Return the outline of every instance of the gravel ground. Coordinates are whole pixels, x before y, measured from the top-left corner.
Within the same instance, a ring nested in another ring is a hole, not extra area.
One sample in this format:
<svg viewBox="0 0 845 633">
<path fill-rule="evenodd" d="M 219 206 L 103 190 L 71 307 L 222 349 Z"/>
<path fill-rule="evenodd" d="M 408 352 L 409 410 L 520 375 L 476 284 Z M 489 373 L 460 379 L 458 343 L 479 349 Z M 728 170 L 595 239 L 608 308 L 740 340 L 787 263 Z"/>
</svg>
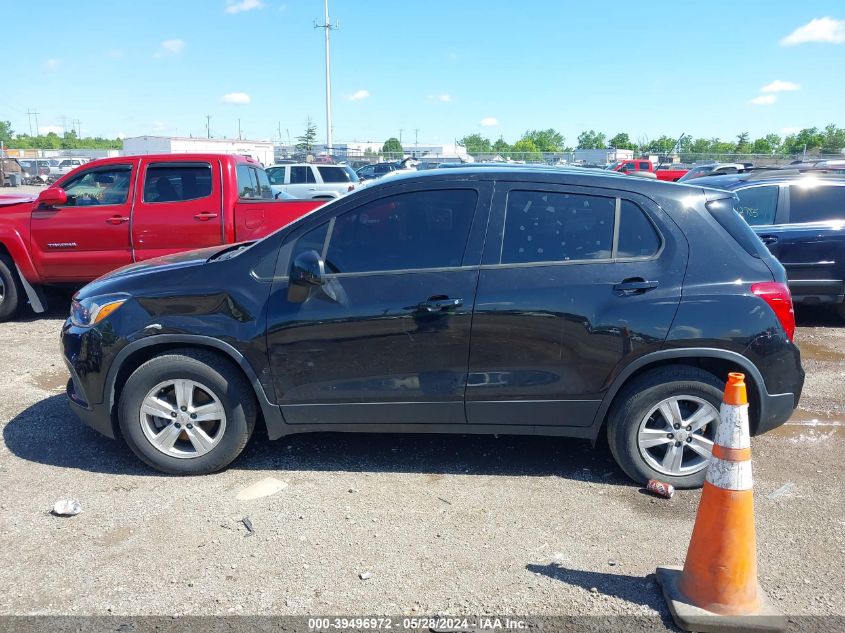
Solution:
<svg viewBox="0 0 845 633">
<path fill-rule="evenodd" d="M 673 629 L 653 574 L 656 565 L 682 565 L 700 493 L 682 490 L 671 501 L 648 497 L 620 473 L 607 449 L 576 440 L 520 437 L 305 435 L 270 442 L 259 433 L 232 467 L 216 475 L 194 478 L 165 477 L 144 467 L 123 444 L 103 438 L 80 424 L 64 403 L 65 372 L 56 341 L 66 306 L 61 301 L 50 315 L 0 324 L 0 366 L 10 369 L 0 388 L 0 590 L 0 614 L 90 615 L 259 614 L 539 614 L 652 616 L 655 630 Z M 845 614 L 845 514 L 843 508 L 845 328 L 822 311 L 800 313 L 798 336 L 808 376 L 801 407 L 789 425 L 753 441 L 760 578 L 775 605 L 791 616 Z M 238 494 L 268 477 L 287 485 L 273 495 L 240 501 Z M 56 499 L 79 498 L 84 512 L 73 518 L 55 518 L 48 513 Z M 242 518 L 248 517 L 256 533 L 248 537 Z"/>
</svg>

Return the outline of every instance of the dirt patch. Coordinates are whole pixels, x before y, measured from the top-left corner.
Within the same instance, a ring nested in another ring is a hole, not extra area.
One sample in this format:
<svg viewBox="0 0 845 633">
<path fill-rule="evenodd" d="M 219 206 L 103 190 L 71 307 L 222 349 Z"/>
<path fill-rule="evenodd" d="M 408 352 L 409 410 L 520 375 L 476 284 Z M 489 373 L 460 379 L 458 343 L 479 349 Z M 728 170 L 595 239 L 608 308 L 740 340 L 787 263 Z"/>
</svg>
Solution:
<svg viewBox="0 0 845 633">
<path fill-rule="evenodd" d="M 68 372 L 64 368 L 52 366 L 50 370 L 34 374 L 31 379 L 32 384 L 41 389 L 51 392 L 62 392 L 65 390 L 69 376 Z"/>
<path fill-rule="evenodd" d="M 825 362 L 838 362 L 845 361 L 845 352 L 839 349 L 835 349 L 829 346 L 813 341 L 799 341 L 798 346 L 801 352 L 802 360 L 813 360 Z"/>
</svg>

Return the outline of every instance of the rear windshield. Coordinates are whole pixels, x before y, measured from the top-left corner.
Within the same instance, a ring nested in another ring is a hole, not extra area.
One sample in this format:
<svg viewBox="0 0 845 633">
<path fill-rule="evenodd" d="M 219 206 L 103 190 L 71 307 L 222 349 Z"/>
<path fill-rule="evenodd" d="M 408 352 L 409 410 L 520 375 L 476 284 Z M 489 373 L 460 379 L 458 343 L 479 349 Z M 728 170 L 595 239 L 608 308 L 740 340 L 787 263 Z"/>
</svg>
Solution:
<svg viewBox="0 0 845 633">
<path fill-rule="evenodd" d="M 711 215 L 749 255 L 760 259 L 769 257 L 769 252 L 760 239 L 742 217 L 739 208 L 739 199 L 735 196 L 709 201 L 705 206 Z"/>
</svg>

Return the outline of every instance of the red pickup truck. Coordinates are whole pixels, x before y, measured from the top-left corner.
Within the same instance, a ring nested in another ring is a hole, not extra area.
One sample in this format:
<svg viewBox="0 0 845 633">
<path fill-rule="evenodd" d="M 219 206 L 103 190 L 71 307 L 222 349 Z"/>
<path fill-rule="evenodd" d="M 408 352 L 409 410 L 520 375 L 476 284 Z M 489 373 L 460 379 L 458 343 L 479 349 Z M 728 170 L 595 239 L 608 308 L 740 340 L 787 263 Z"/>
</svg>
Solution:
<svg viewBox="0 0 845 633">
<path fill-rule="evenodd" d="M 274 201 L 268 176 L 256 161 L 239 155 L 199 154 L 171 154 L 119 157 L 93 161 L 69 173 L 38 195 L 0 196 L 0 321 L 10 319 L 27 298 L 36 312 L 44 311 L 44 302 L 40 287 L 53 284 L 83 284 L 123 265 L 176 252 L 258 239 L 326 202 L 322 200 Z"/>
<path fill-rule="evenodd" d="M 686 168 L 678 169 L 673 169 L 668 166 L 655 170 L 653 163 L 647 159 L 627 159 L 618 162 L 608 167 L 607 169 L 627 174 L 632 174 L 637 171 L 639 174 L 650 173 L 659 180 L 676 182 L 690 170 Z"/>
</svg>

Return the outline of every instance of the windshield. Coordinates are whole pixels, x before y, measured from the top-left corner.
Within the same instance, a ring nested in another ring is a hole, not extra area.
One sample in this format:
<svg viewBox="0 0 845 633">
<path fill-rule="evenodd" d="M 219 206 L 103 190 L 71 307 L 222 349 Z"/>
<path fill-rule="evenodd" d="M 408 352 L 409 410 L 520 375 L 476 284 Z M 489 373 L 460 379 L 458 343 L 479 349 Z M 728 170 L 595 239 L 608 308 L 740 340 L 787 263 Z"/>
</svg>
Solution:
<svg viewBox="0 0 845 633">
<path fill-rule="evenodd" d="M 610 165 L 605 168 L 607 170 L 616 171 L 623 163 L 623 161 L 618 161 Z"/>
</svg>

